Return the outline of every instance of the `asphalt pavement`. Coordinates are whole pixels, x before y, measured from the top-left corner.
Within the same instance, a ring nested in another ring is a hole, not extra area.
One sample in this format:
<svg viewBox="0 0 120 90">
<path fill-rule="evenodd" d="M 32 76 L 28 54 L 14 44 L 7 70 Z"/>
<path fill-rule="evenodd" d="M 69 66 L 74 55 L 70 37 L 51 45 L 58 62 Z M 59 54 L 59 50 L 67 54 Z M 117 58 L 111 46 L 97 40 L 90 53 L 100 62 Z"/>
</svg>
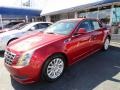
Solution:
<svg viewBox="0 0 120 90">
<path fill-rule="evenodd" d="M 1 53 L 0 56 L 1 56 L 0 61 L 0 90 L 120 90 L 120 48 L 118 44 L 118 46 L 112 45 L 109 50 L 104 52 L 100 51 L 77 63 L 73 65 L 66 69 L 65 73 L 64 74 L 60 79 L 55 82 L 51 83 L 45 82 L 39 82 L 35 84 L 27 85 L 22 85 L 17 82 L 11 78 L 8 72 L 5 68 L 3 62 L 3 52 L 0 52 Z"/>
</svg>

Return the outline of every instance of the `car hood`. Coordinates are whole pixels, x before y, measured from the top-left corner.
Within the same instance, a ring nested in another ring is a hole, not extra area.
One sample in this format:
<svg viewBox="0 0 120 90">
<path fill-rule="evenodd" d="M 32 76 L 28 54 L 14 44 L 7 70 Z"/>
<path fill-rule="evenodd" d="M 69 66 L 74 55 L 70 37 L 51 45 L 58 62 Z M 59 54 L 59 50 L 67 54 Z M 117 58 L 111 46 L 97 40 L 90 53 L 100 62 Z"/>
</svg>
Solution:
<svg viewBox="0 0 120 90">
<path fill-rule="evenodd" d="M 17 40 L 13 43 L 10 44 L 8 48 L 11 50 L 22 52 L 23 52 L 33 49 L 47 45 L 51 43 L 59 40 L 64 38 L 65 36 L 66 35 L 61 35 L 51 34 L 37 33 L 36 34 L 23 38 Z"/>
</svg>

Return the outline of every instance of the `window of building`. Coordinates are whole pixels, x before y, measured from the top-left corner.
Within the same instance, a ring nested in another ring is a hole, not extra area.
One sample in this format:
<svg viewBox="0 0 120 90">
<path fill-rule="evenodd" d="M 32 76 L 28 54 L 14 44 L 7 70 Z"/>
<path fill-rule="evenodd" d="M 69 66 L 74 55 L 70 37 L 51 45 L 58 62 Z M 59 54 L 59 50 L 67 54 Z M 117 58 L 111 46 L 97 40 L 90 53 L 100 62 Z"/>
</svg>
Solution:
<svg viewBox="0 0 120 90">
<path fill-rule="evenodd" d="M 120 34 L 120 4 L 118 5 L 114 5 L 112 19 L 112 33 L 116 34 Z"/>
<path fill-rule="evenodd" d="M 117 22 L 118 24 L 120 21 L 120 5 L 114 5 L 113 11 L 113 15 L 112 19 L 113 23 Z"/>
<path fill-rule="evenodd" d="M 65 19 L 69 19 L 74 18 L 74 13 L 62 13 L 64 14 L 60 14 L 60 20 Z"/>
<path fill-rule="evenodd" d="M 87 11 L 87 17 L 90 18 L 97 18 L 98 10 L 98 8 L 93 8 L 88 10 Z"/>
<path fill-rule="evenodd" d="M 69 18 L 68 17 L 67 13 L 62 13 L 64 14 L 60 14 L 60 20 L 65 19 Z"/>
<path fill-rule="evenodd" d="M 86 11 L 79 11 L 78 14 L 78 18 L 82 18 L 81 17 L 83 18 L 86 17 Z"/>
<path fill-rule="evenodd" d="M 68 19 L 74 18 L 74 13 L 72 12 L 70 13 L 68 13 Z"/>
<path fill-rule="evenodd" d="M 111 11 L 111 5 L 109 6 L 103 6 L 99 8 L 99 15 L 98 13 L 99 17 L 99 18 L 103 23 L 108 24 L 110 23 L 110 19 Z"/>
<path fill-rule="evenodd" d="M 46 21 L 46 20 L 45 16 L 40 16 L 42 17 L 37 17 L 36 16 L 35 21 Z"/>
<path fill-rule="evenodd" d="M 51 18 L 51 22 L 55 22 L 60 20 L 60 15 L 58 14 L 56 15 L 52 15 Z"/>
<path fill-rule="evenodd" d="M 97 30 L 101 28 L 103 26 L 101 25 L 100 24 L 98 21 L 92 21 L 92 23 L 95 31 L 96 30 Z"/>
</svg>

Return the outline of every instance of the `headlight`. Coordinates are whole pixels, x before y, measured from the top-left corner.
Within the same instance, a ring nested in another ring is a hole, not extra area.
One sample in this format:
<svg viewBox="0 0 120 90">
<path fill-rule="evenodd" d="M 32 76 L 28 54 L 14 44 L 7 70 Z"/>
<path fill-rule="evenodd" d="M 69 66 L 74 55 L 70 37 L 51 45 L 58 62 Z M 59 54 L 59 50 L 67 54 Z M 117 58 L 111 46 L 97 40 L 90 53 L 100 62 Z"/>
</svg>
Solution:
<svg viewBox="0 0 120 90">
<path fill-rule="evenodd" d="M 24 66 L 28 65 L 32 56 L 34 51 L 30 51 L 25 53 L 19 58 L 19 59 L 17 63 L 17 66 Z"/>
</svg>

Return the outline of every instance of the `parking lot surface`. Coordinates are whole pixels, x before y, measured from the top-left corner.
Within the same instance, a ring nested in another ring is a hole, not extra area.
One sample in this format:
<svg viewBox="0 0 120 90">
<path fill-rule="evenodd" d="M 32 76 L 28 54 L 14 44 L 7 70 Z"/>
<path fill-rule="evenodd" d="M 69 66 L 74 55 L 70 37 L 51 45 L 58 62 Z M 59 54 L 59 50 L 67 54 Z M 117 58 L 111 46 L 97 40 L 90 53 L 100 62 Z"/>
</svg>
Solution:
<svg viewBox="0 0 120 90">
<path fill-rule="evenodd" d="M 16 80 L 11 79 L 8 72 L 5 68 L 3 62 L 3 52 L 0 52 L 1 53 L 0 56 L 1 56 L 0 61 L 0 90 L 120 90 L 120 47 L 115 47 L 114 45 L 112 46 L 111 46 L 109 50 L 105 52 L 100 51 L 77 63 L 73 65 L 66 69 L 65 73 L 64 74 L 60 79 L 53 83 L 41 82 L 35 84 L 29 85 L 22 85 L 15 81 Z"/>
</svg>

